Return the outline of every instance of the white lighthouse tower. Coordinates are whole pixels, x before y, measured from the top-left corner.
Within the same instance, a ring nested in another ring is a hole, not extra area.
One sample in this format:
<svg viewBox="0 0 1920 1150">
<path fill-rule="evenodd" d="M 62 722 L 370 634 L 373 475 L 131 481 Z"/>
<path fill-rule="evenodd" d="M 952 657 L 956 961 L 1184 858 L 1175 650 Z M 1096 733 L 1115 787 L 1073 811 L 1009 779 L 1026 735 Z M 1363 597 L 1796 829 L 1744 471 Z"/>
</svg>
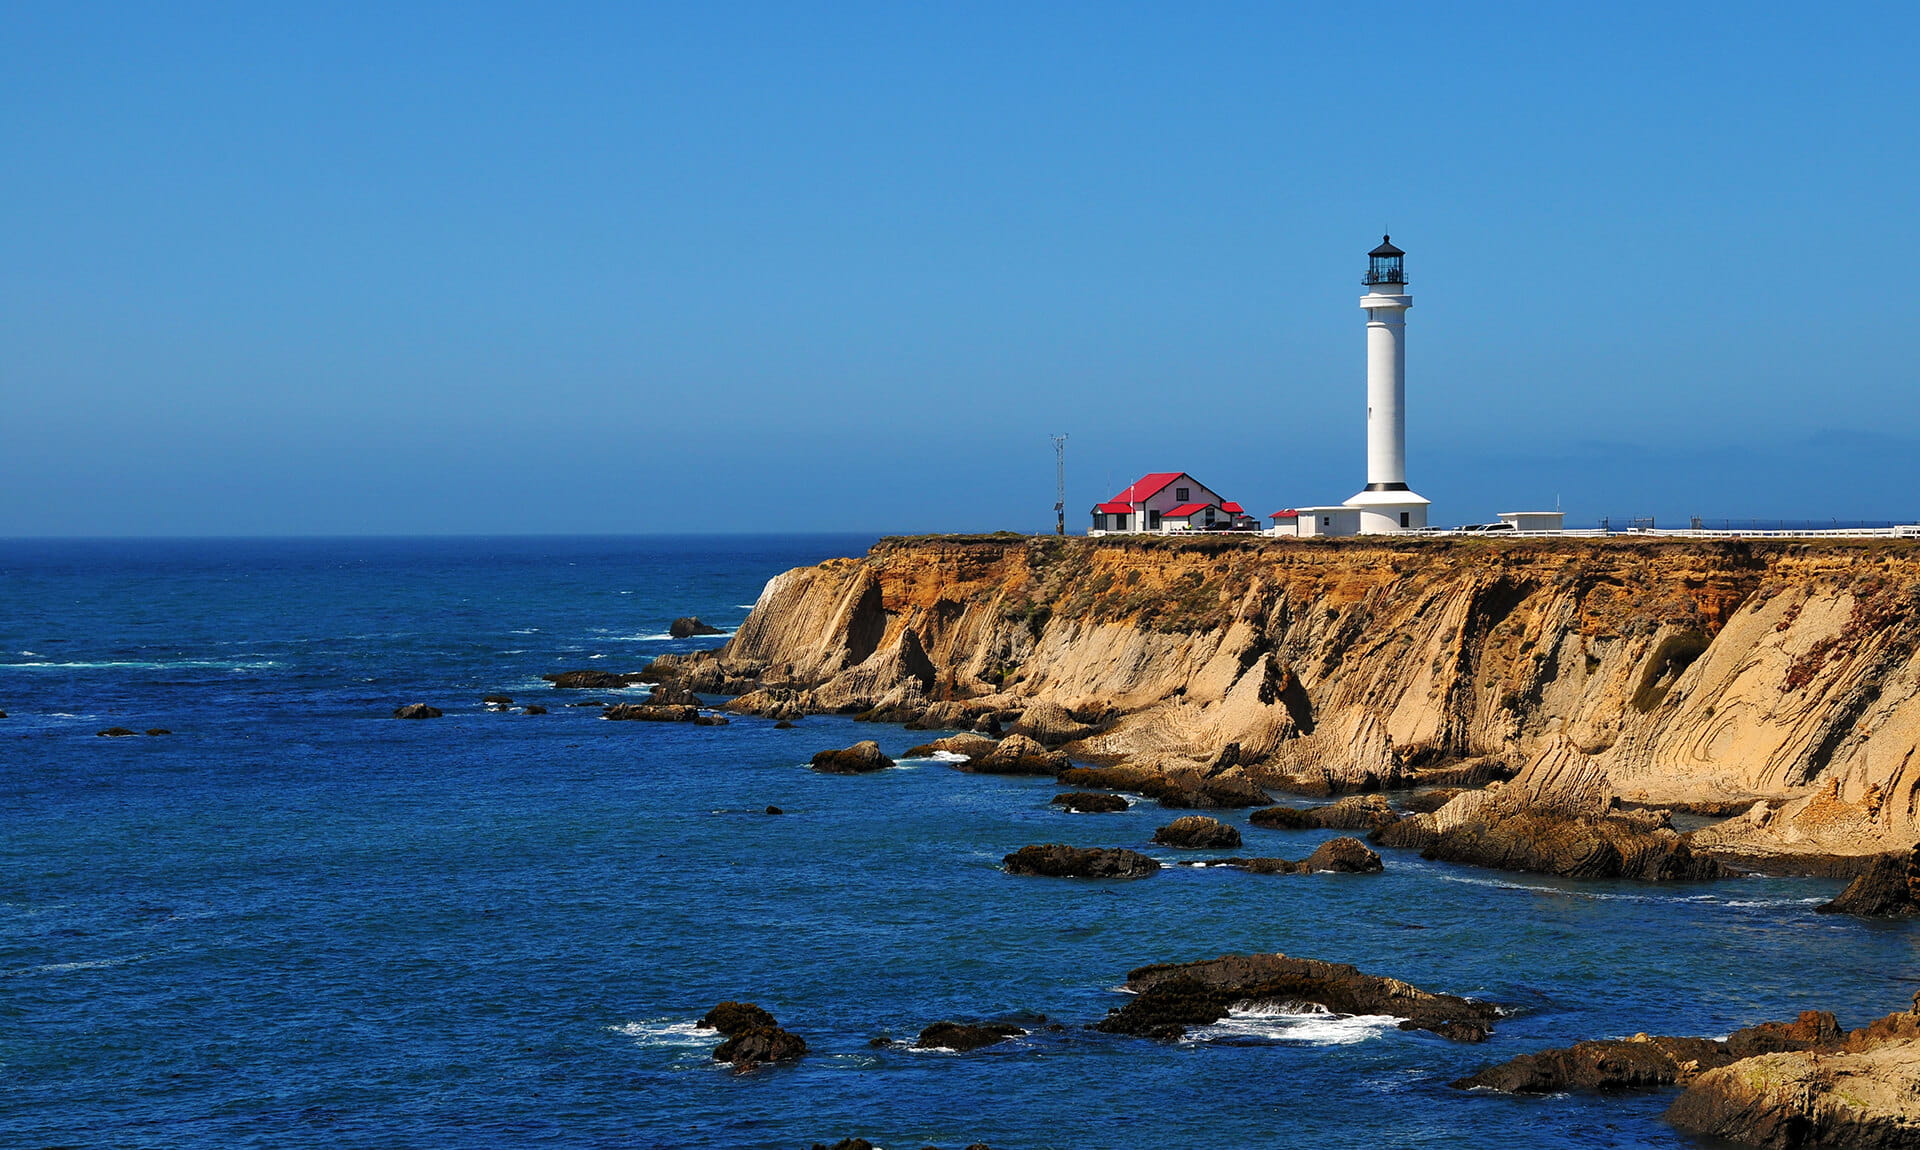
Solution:
<svg viewBox="0 0 1920 1150">
<path fill-rule="evenodd" d="M 1370 265 L 1363 282 L 1369 289 L 1359 303 L 1367 314 L 1367 486 L 1344 504 L 1358 510 L 1360 534 L 1389 533 L 1425 529 L 1429 501 L 1410 490 L 1406 478 L 1405 393 L 1405 315 L 1413 300 L 1405 294 L 1404 253 L 1384 235 L 1382 243 L 1369 253 Z"/>
</svg>

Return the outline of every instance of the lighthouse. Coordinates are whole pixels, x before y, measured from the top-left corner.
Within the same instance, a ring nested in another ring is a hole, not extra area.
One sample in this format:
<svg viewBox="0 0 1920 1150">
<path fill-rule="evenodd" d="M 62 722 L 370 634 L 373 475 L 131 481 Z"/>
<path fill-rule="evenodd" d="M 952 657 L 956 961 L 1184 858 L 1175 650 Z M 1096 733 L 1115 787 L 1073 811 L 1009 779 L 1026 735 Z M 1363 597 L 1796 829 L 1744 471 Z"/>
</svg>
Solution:
<svg viewBox="0 0 1920 1150">
<path fill-rule="evenodd" d="M 1406 476 L 1405 395 L 1405 316 L 1413 301 L 1405 292 L 1404 252 L 1384 236 L 1381 244 L 1369 252 L 1369 267 L 1362 282 L 1369 290 L 1359 301 L 1366 314 L 1367 376 L 1367 487 L 1343 504 L 1358 511 L 1358 531 L 1362 534 L 1381 534 L 1425 529 L 1429 501 L 1410 490 Z"/>
</svg>

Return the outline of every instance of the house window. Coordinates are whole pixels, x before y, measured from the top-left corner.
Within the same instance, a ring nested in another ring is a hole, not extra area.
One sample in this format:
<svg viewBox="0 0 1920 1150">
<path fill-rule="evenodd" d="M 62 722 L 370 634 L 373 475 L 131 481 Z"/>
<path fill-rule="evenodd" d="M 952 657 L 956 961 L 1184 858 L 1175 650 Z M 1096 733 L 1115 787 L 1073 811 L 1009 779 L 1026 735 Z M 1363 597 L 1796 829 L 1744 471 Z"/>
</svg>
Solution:
<svg viewBox="0 0 1920 1150">
<path fill-rule="evenodd" d="M 1404 511 L 1399 514 L 1400 527 L 1406 529 L 1410 527 L 1410 513 Z"/>
<path fill-rule="evenodd" d="M 1204 519 L 1205 523 L 1210 525 L 1215 522 L 1215 512 L 1211 507 L 1205 510 Z"/>
<path fill-rule="evenodd" d="M 1322 517 L 1321 522 L 1322 526 L 1330 526 L 1331 522 L 1330 517 Z"/>
<path fill-rule="evenodd" d="M 1161 525 L 1162 513 L 1156 509 L 1149 512 L 1149 529 L 1158 529 Z"/>
<path fill-rule="evenodd" d="M 1186 487 L 1178 487 L 1175 491 L 1175 497 L 1177 501 L 1184 503 L 1190 501 L 1190 489 Z"/>
</svg>

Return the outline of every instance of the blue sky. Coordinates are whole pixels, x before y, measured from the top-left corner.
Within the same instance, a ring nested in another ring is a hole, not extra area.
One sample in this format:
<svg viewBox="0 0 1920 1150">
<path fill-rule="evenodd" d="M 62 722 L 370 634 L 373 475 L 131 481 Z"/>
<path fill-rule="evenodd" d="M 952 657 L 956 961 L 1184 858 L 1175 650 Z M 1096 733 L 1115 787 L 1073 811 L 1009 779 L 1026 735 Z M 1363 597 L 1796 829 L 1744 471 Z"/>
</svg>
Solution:
<svg viewBox="0 0 1920 1150">
<path fill-rule="evenodd" d="M 1364 351 L 1359 276 L 1384 226 L 1408 252 L 1410 478 L 1445 523 L 1561 501 L 1573 520 L 1620 515 L 1920 518 L 1912 309 L 1903 298 L 1915 235 L 1918 11 L 1912 5 L 746 4 L 42 4 L 13 0 L 0 25 L 0 535 L 1043 529 L 1051 525 L 1053 432 L 1069 433 L 1069 525 L 1139 472 L 1184 469 L 1255 509 L 1341 500 L 1363 484 Z"/>
</svg>

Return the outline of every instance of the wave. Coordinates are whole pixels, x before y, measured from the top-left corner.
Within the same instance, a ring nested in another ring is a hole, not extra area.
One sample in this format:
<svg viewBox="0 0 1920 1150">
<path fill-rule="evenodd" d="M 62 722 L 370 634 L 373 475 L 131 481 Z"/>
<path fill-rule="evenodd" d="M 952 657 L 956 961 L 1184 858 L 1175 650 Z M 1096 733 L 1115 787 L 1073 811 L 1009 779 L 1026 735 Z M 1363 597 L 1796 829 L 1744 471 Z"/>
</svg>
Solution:
<svg viewBox="0 0 1920 1150">
<path fill-rule="evenodd" d="M 67 662 L 40 661 L 19 663 L 0 663 L 0 669 L 104 669 L 127 668 L 153 670 L 186 668 L 195 669 L 253 670 L 277 667 L 284 665 L 277 660 L 235 661 L 190 659 L 161 661 L 141 660 L 75 661 Z"/>
<path fill-rule="evenodd" d="M 676 641 L 677 637 L 669 633 L 651 633 L 649 634 L 619 635 L 608 634 L 602 637 L 611 641 L 643 642 Z M 722 639 L 733 637 L 734 631 L 725 631 L 717 634 L 690 636 L 688 638 L 699 638 Z"/>
<path fill-rule="evenodd" d="M 0 972 L 0 977 L 16 977 L 35 974 L 56 973 L 115 967 L 143 960 L 147 954 L 137 954 L 128 957 L 77 961 L 46 964 Z"/>
<path fill-rule="evenodd" d="M 1819 904 L 1830 900 L 1822 897 L 1735 898 L 1713 893 L 1681 894 L 1636 893 L 1621 891 L 1585 890 L 1526 883 L 1518 881 L 1447 873 L 1434 869 L 1435 876 L 1445 881 L 1468 885 L 1544 894 L 1595 901 L 1616 901 L 1673 904 L 1693 903 L 1714 904 L 1744 908 L 1778 907 Z"/>
<path fill-rule="evenodd" d="M 649 1047 L 684 1048 L 711 1048 L 721 1041 L 722 1037 L 716 1030 L 700 1027 L 696 1021 L 659 1019 L 623 1023 L 608 1028 L 613 1032 L 635 1039 L 637 1045 Z"/>
<path fill-rule="evenodd" d="M 1227 1018 L 1207 1026 L 1190 1029 L 1184 1042 L 1254 1040 L 1323 1046 L 1356 1044 L 1398 1028 L 1401 1020 L 1395 1016 L 1337 1014 L 1321 1009 L 1271 1009 L 1232 1010 Z"/>
</svg>

